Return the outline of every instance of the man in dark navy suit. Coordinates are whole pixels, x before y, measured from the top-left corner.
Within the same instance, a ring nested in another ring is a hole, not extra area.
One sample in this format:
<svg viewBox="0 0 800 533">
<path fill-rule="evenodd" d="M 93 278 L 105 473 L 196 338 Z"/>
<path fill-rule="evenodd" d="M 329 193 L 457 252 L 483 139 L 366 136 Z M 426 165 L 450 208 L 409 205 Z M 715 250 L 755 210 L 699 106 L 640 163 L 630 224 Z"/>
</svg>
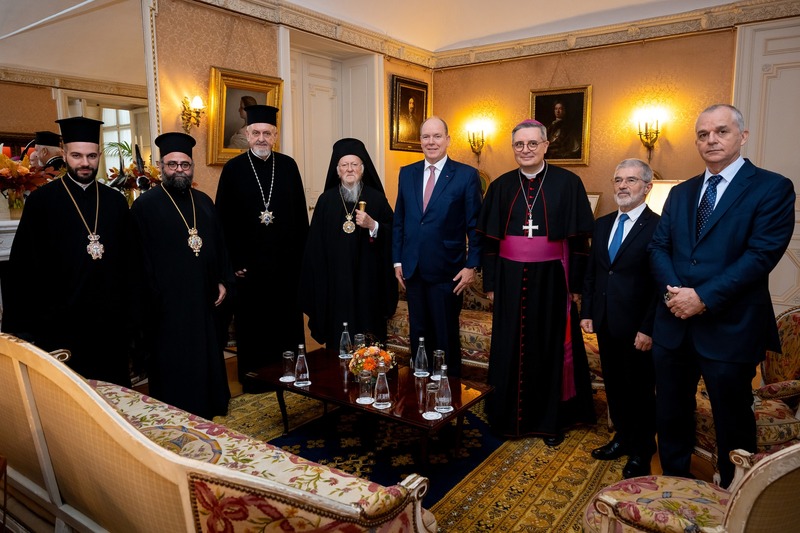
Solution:
<svg viewBox="0 0 800 533">
<path fill-rule="evenodd" d="M 587 270 L 583 288 L 580 325 L 585 332 L 597 334 L 604 380 L 610 415 L 616 432 L 610 442 L 592 451 L 592 457 L 608 461 L 628 454 L 629 459 L 623 470 L 623 477 L 628 478 L 649 474 L 651 459 L 656 450 L 655 401 L 655 380 L 651 348 L 653 324 L 657 299 L 657 290 L 650 269 L 647 249 L 660 217 L 646 205 L 645 199 L 652 186 L 653 171 L 646 162 L 637 159 L 626 159 L 617 166 L 614 175 L 614 197 L 619 209 L 596 220 Z"/>
<path fill-rule="evenodd" d="M 735 471 L 728 452 L 738 448 L 756 452 L 756 433 L 751 386 L 757 364 L 764 359 L 766 350 L 781 351 L 769 290 L 769 275 L 785 251 L 793 234 L 795 195 L 792 182 L 783 176 L 757 167 L 740 155 L 748 136 L 741 113 L 734 106 L 719 104 L 703 110 L 696 123 L 696 146 L 707 167 L 703 173 L 673 188 L 666 202 L 650 248 L 652 270 L 663 299 L 657 306 L 653 337 L 657 390 L 657 421 L 660 462 L 666 475 L 688 476 L 695 437 L 695 395 L 699 377 L 703 377 L 712 408 L 716 435 L 721 486 L 728 487 Z"/>
<path fill-rule="evenodd" d="M 480 265 L 480 244 L 475 230 L 482 200 L 479 177 L 475 168 L 447 158 L 447 149 L 450 143 L 447 124 L 436 116 L 426 119 L 420 128 L 420 138 L 425 160 L 400 168 L 398 190 L 393 225 L 393 259 L 397 280 L 406 289 L 409 313 L 412 354 L 416 354 L 419 338 L 424 336 L 427 350 L 444 349 L 449 375 L 459 376 L 461 364 L 459 329 L 459 316 L 463 299 L 463 291 L 474 279 L 476 267 Z"/>
</svg>

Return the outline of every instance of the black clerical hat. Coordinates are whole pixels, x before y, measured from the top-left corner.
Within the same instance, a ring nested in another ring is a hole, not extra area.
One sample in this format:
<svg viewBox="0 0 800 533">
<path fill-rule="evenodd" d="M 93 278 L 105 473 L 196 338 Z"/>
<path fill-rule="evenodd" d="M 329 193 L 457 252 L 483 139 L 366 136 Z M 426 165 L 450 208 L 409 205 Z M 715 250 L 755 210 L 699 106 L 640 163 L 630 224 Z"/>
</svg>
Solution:
<svg viewBox="0 0 800 533">
<path fill-rule="evenodd" d="M 252 105 L 244 108 L 247 115 L 247 126 L 256 123 L 265 123 L 277 126 L 277 118 L 278 108 L 266 105 Z"/>
<path fill-rule="evenodd" d="M 69 118 L 56 120 L 60 127 L 63 140 L 65 144 L 73 142 L 86 142 L 99 144 L 100 140 L 100 127 L 104 122 L 82 117 L 73 117 Z"/>
<path fill-rule="evenodd" d="M 348 155 L 354 155 L 360 158 L 364 166 L 364 172 L 362 178 L 362 183 L 375 189 L 383 193 L 384 191 L 380 178 L 368 152 L 363 142 L 354 138 L 344 138 L 335 142 L 333 146 L 331 159 L 325 185 L 325 190 L 340 184 L 340 177 L 338 176 L 337 167 L 341 158 Z"/>
<path fill-rule="evenodd" d="M 182 152 L 192 158 L 192 148 L 196 143 L 194 138 L 184 133 L 176 132 L 169 132 L 158 136 L 155 140 L 155 144 L 159 147 L 161 158 L 172 152 Z"/>
<path fill-rule="evenodd" d="M 49 131 L 39 131 L 35 133 L 35 144 L 42 146 L 51 146 L 56 147 L 60 146 L 61 141 L 61 137 L 57 134 Z"/>
</svg>

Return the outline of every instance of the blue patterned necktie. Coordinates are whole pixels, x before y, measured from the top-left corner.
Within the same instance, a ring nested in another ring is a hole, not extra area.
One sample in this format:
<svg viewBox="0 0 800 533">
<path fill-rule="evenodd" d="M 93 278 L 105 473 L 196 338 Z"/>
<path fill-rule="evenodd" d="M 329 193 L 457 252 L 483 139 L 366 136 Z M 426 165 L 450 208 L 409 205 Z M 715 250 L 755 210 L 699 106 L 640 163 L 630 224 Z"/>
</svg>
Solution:
<svg viewBox="0 0 800 533">
<path fill-rule="evenodd" d="M 716 188 L 722 177 L 718 175 L 714 175 L 709 178 L 707 187 L 699 205 L 697 215 L 697 223 L 696 238 L 699 238 L 705 225 L 713 212 L 716 201 L 717 192 Z"/>
<path fill-rule="evenodd" d="M 624 223 L 630 218 L 625 212 L 619 216 L 618 223 L 617 227 L 608 249 L 610 259 L 612 263 L 620 247 L 623 240 L 624 228 Z"/>
</svg>

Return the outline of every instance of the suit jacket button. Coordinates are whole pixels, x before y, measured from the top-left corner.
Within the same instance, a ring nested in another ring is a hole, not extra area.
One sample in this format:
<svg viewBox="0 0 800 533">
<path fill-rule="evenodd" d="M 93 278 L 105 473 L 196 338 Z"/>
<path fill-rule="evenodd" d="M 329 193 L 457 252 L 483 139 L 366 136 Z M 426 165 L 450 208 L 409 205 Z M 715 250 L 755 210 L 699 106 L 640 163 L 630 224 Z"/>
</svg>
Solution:
<svg viewBox="0 0 800 533">
<path fill-rule="evenodd" d="M 692 265 L 695 266 L 696 266 L 697 262 L 694 258 L 691 262 Z"/>
</svg>

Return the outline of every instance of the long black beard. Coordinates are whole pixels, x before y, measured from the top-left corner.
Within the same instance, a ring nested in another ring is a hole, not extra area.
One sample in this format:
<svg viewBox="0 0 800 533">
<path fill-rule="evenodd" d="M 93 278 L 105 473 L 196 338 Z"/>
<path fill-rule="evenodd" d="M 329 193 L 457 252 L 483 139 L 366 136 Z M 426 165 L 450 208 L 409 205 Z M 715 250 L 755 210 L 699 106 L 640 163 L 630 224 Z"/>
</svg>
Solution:
<svg viewBox="0 0 800 533">
<path fill-rule="evenodd" d="M 183 192 L 187 190 L 191 187 L 192 180 L 192 176 L 168 176 L 165 174 L 162 179 L 162 183 L 168 190 L 178 192 Z"/>
</svg>

